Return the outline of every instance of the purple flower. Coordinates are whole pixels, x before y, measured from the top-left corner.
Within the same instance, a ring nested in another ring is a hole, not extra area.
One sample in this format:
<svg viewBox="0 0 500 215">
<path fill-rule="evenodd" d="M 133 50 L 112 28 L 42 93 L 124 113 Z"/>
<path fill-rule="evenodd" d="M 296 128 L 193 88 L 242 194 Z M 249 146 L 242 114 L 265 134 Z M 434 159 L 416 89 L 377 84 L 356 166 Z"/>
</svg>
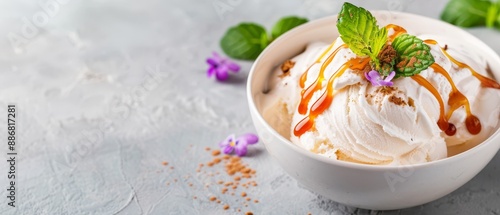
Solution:
<svg viewBox="0 0 500 215">
<path fill-rule="evenodd" d="M 239 156 L 245 156 L 247 152 L 247 146 L 250 144 L 254 144 L 258 142 L 258 137 L 254 134 L 248 133 L 237 138 L 236 139 L 234 134 L 233 134 L 227 137 L 224 141 L 219 144 L 223 152 L 223 153 L 228 154 L 232 153 L 234 151 Z"/>
<path fill-rule="evenodd" d="M 226 80 L 229 76 L 228 71 L 237 72 L 240 70 L 240 66 L 237 64 L 229 60 L 218 55 L 218 53 L 214 52 L 212 53 L 213 57 L 211 58 L 207 58 L 206 62 L 209 64 L 209 68 L 207 71 L 207 76 L 210 77 L 214 75 L 214 73 L 215 73 L 217 80 L 222 81 Z"/>
<path fill-rule="evenodd" d="M 394 84 L 391 81 L 394 77 L 396 73 L 393 71 L 386 77 L 385 78 L 379 74 L 379 72 L 375 70 L 371 70 L 370 72 L 366 72 L 365 75 L 366 79 L 372 83 L 372 85 L 377 86 L 391 86 Z"/>
</svg>

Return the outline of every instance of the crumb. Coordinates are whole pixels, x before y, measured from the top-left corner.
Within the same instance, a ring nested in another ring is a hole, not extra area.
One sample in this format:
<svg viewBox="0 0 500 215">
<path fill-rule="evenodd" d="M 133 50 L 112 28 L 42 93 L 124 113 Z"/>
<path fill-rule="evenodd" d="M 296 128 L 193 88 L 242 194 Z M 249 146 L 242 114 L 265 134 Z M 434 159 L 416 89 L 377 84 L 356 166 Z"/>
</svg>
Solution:
<svg viewBox="0 0 500 215">
<path fill-rule="evenodd" d="M 287 75 L 289 74 L 289 70 L 294 67 L 295 64 L 296 63 L 290 60 L 286 60 L 281 66 L 281 70 L 283 71 L 283 75 Z"/>
<path fill-rule="evenodd" d="M 165 161 L 163 161 L 162 164 L 163 166 L 167 166 L 169 163 Z"/>
<path fill-rule="evenodd" d="M 389 102 L 391 102 L 399 106 L 404 106 L 408 104 L 402 99 L 402 98 L 394 96 L 395 95 L 393 95 L 389 97 Z"/>
<path fill-rule="evenodd" d="M 228 189 L 224 187 L 221 191 L 223 195 L 224 194 L 228 191 Z"/>
<path fill-rule="evenodd" d="M 213 156 L 217 156 L 220 155 L 220 150 L 213 150 L 212 153 Z"/>
<path fill-rule="evenodd" d="M 221 184 L 225 183 L 221 180 L 220 180 L 216 183 Z"/>
<path fill-rule="evenodd" d="M 251 199 L 252 198 L 248 197 L 247 196 L 246 201 L 251 201 Z"/>
<path fill-rule="evenodd" d="M 444 51 L 448 50 L 448 45 L 446 43 L 443 49 L 446 50 Z"/>
<path fill-rule="evenodd" d="M 260 202 L 256 199 L 255 198 L 254 203 L 258 203 Z"/>
<path fill-rule="evenodd" d="M 408 105 L 414 108 L 415 108 L 414 100 L 410 97 L 408 99 Z"/>
<path fill-rule="evenodd" d="M 216 164 L 217 164 L 221 162 L 221 159 L 220 158 L 216 158 L 212 161 Z"/>
<path fill-rule="evenodd" d="M 205 149 L 206 151 L 210 151 L 212 149 L 210 147 L 206 147 Z"/>
<path fill-rule="evenodd" d="M 235 177 L 234 178 L 235 181 L 240 181 L 242 179 L 238 176 L 237 176 Z"/>
<path fill-rule="evenodd" d="M 208 199 L 211 201 L 214 201 L 218 199 L 214 196 L 212 196 Z"/>
<path fill-rule="evenodd" d="M 218 203 L 221 203 L 221 201 L 219 200 L 215 201 Z"/>
<path fill-rule="evenodd" d="M 246 212 L 245 215 L 253 215 L 253 213 L 251 212 Z"/>
<path fill-rule="evenodd" d="M 224 211 L 225 210 L 227 210 L 231 207 L 230 206 L 226 204 L 226 205 L 223 206 Z"/>
<path fill-rule="evenodd" d="M 246 192 L 242 192 L 241 195 L 242 197 L 246 197 L 247 195 L 247 193 Z"/>
</svg>

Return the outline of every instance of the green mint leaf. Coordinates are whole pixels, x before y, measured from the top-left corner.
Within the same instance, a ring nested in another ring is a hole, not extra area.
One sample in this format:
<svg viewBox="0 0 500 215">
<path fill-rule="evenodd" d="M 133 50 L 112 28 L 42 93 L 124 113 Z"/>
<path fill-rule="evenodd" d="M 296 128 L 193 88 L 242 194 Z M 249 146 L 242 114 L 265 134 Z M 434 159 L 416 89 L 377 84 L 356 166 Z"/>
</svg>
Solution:
<svg viewBox="0 0 500 215">
<path fill-rule="evenodd" d="M 253 23 L 242 23 L 238 25 L 229 28 L 223 37 L 220 42 L 221 47 L 225 54 L 232 58 L 236 59 L 247 60 L 255 60 L 264 49 L 270 42 L 267 35 L 266 30 L 261 26 L 257 24 Z"/>
<path fill-rule="evenodd" d="M 396 61 L 395 69 L 397 78 L 402 76 L 407 77 L 415 75 L 426 69 L 434 63 L 434 59 L 430 52 L 430 47 L 427 45 L 420 39 L 415 36 L 407 34 L 403 34 L 395 38 L 392 44 L 393 48 L 396 50 L 398 57 Z"/>
<path fill-rule="evenodd" d="M 307 22 L 308 22 L 308 19 L 299 17 L 291 16 L 287 17 L 284 17 L 279 20 L 278 21 L 273 27 L 271 32 L 271 36 L 272 40 L 276 39 L 278 37 L 288 31 L 298 26 Z"/>
<path fill-rule="evenodd" d="M 484 26 L 486 23 L 489 8 L 492 6 L 492 2 L 488 0 L 451 0 L 446 6 L 444 10 L 441 15 L 441 19 L 445 21 L 458 26 L 465 27 Z"/>
<path fill-rule="evenodd" d="M 343 6 L 338 16 L 337 27 L 342 39 L 356 55 L 363 56 L 369 56 L 378 68 L 380 66 L 377 57 L 380 51 L 387 41 L 387 30 L 384 28 L 378 28 L 377 21 L 370 12 L 365 9 L 346 2 Z"/>
</svg>

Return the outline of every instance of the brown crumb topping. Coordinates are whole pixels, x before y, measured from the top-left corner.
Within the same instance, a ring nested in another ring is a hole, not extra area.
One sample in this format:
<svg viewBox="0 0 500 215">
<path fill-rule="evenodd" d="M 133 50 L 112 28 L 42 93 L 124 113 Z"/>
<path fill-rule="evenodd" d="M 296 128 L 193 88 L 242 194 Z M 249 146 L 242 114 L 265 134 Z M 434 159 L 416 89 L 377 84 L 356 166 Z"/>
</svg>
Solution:
<svg viewBox="0 0 500 215">
<path fill-rule="evenodd" d="M 295 64 L 296 63 L 290 60 L 286 60 L 281 66 L 281 70 L 282 70 L 284 74 L 287 74 L 291 68 L 293 68 Z"/>
<path fill-rule="evenodd" d="M 399 106 L 404 106 L 408 104 L 401 98 L 394 95 L 393 95 L 389 97 L 389 102 L 391 102 Z"/>
<path fill-rule="evenodd" d="M 413 98 L 409 97 L 408 100 L 408 105 L 411 107 L 415 108 L 415 106 Z"/>
<path fill-rule="evenodd" d="M 384 87 L 380 87 L 374 92 L 376 93 L 380 93 L 385 96 L 393 94 L 397 91 L 397 87 L 383 86 Z"/>
<path fill-rule="evenodd" d="M 396 50 L 391 46 L 393 45 L 385 45 L 383 49 L 381 51 L 378 56 L 378 60 L 379 59 L 381 63 L 388 63 L 388 64 L 392 63 L 393 59 L 395 59 L 397 55 L 397 54 Z"/>
</svg>

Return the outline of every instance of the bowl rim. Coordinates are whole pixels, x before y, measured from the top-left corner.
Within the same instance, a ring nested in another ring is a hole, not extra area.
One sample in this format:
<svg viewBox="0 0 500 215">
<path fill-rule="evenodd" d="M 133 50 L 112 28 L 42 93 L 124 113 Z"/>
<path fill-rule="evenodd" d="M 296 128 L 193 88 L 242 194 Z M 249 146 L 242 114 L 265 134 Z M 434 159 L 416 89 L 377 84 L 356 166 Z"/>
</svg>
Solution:
<svg viewBox="0 0 500 215">
<path fill-rule="evenodd" d="M 257 109 L 252 93 L 252 84 L 253 76 L 255 75 L 257 66 L 267 52 L 277 46 L 277 42 L 286 40 L 293 35 L 298 33 L 306 29 L 322 23 L 337 20 L 337 15 L 333 15 L 313 20 L 292 29 L 279 37 L 262 51 L 252 65 L 247 80 L 247 98 L 250 111 L 255 114 L 256 119 L 263 125 L 265 130 L 267 130 L 281 141 L 288 147 L 298 153 L 315 160 L 333 165 L 350 168 L 364 170 L 380 170 L 393 171 L 402 168 L 415 168 L 415 169 L 438 165 L 446 165 L 455 161 L 461 159 L 475 155 L 494 139 L 500 135 L 500 128 L 497 128 L 495 132 L 486 139 L 477 145 L 463 152 L 453 156 L 433 161 L 423 163 L 404 165 L 375 165 L 336 160 L 319 155 L 306 150 L 293 143 L 288 139 L 279 134 L 275 129 L 270 126 Z M 454 31 L 460 31 L 466 34 L 476 41 L 470 41 L 475 44 L 481 44 L 489 52 L 495 54 L 489 58 L 496 58 L 496 62 L 500 62 L 500 56 L 492 48 L 472 34 L 458 27 L 443 21 L 436 19 L 416 14 L 383 10 L 370 10 L 375 17 L 379 16 L 385 12 L 398 17 L 404 16 L 416 19 L 422 22 L 433 22 L 443 24 Z"/>
</svg>

